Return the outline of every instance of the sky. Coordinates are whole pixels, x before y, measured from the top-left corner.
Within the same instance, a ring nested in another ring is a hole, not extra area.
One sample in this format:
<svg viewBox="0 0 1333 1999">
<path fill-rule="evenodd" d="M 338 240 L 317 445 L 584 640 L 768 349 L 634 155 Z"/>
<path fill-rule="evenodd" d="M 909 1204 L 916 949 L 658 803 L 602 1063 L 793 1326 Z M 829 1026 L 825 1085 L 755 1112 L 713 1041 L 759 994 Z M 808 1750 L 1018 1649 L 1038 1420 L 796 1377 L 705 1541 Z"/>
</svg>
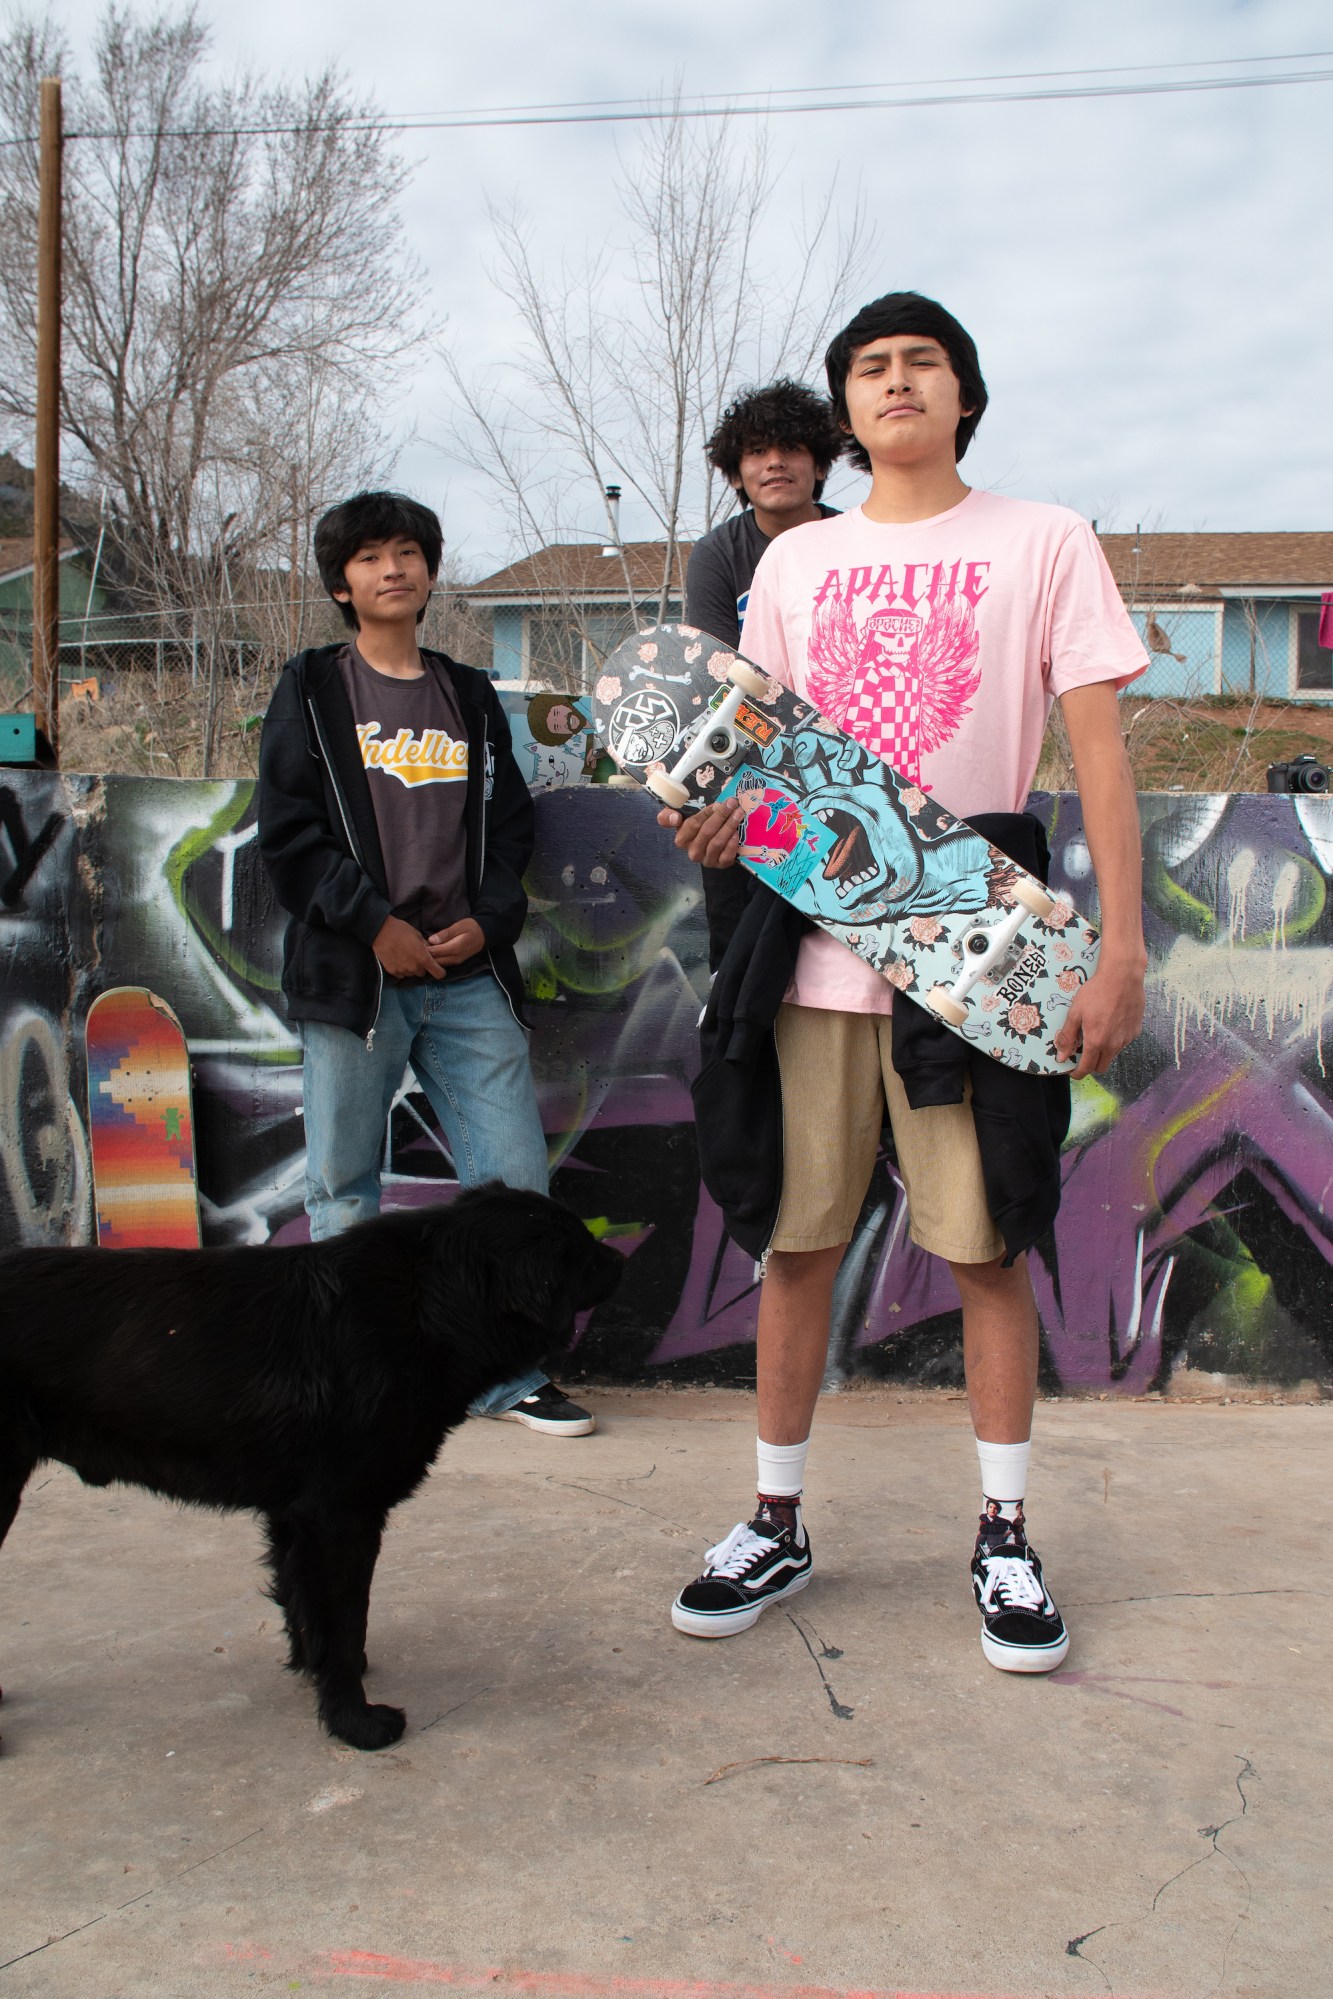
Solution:
<svg viewBox="0 0 1333 1999">
<path fill-rule="evenodd" d="M 971 484 L 1075 507 L 1108 528 L 1245 530 L 1333 528 L 1333 432 L 1327 383 L 1333 297 L 1330 214 L 1333 82 L 1261 90 L 774 117 L 769 128 L 784 174 L 763 247 L 780 266 L 794 208 L 834 185 L 841 214 L 862 198 L 876 238 L 861 296 L 910 287 L 942 299 L 976 338 L 992 401 L 962 470 Z M 444 1 L 383 16 L 352 0 L 200 0 L 220 71 L 260 63 L 267 76 L 295 78 L 335 62 L 389 114 L 659 94 L 806 90 L 815 85 L 896 86 L 908 81 L 1304 53 L 1333 46 L 1327 0 L 1117 0 L 932 0 L 931 6 L 774 0 L 742 9 L 707 0 L 586 0 L 559 11 L 535 0 Z M 544 255 L 576 264 L 620 227 L 615 177 L 634 163 L 634 128 L 594 125 L 402 134 L 400 146 L 415 166 L 404 206 L 409 244 L 426 271 L 426 324 L 472 370 L 512 351 L 517 329 L 488 271 L 494 260 L 487 204 L 521 203 Z M 481 480 L 448 457 L 449 387 L 442 365 L 427 346 L 403 394 L 397 479 L 441 510 L 451 550 L 474 575 L 505 561 L 513 529 Z M 100 8 L 90 0 L 56 0 L 77 52 L 89 43 Z M 855 503 L 863 484 L 845 473 L 827 498 Z M 648 532 L 647 518 L 626 505 L 626 537 Z M 587 531 L 600 532 L 592 493 Z"/>
</svg>

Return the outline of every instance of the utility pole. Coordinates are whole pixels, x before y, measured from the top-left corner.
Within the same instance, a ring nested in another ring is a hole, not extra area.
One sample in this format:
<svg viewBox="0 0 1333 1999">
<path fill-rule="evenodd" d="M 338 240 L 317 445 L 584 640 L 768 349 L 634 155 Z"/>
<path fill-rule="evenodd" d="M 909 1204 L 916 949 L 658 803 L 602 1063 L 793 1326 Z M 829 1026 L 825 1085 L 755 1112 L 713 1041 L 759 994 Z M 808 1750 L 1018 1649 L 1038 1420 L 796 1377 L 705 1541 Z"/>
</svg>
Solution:
<svg viewBox="0 0 1333 1999">
<path fill-rule="evenodd" d="M 61 324 L 62 120 L 61 81 L 45 77 L 40 84 L 36 419 L 34 502 L 33 636 L 33 680 L 35 721 L 59 762 L 59 574 L 58 565 Z"/>
<path fill-rule="evenodd" d="M 299 647 L 303 610 L 300 568 L 302 556 L 301 537 L 302 517 L 301 513 L 299 469 L 294 463 L 290 470 L 290 488 L 291 510 L 288 590 L 288 651 L 294 654 Z"/>
</svg>

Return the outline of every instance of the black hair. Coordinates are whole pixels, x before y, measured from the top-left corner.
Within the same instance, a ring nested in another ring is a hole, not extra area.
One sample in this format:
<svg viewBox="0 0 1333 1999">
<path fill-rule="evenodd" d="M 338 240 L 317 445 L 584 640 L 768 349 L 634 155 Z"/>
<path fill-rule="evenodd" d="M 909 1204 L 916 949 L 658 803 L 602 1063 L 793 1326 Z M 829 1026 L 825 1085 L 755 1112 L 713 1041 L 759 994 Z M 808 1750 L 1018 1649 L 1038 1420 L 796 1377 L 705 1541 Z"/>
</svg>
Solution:
<svg viewBox="0 0 1333 1999">
<path fill-rule="evenodd" d="M 347 589 L 345 566 L 365 544 L 403 538 L 415 540 L 421 548 L 432 580 L 438 575 L 443 549 L 441 524 L 433 511 L 404 494 L 388 491 L 362 491 L 325 512 L 314 531 L 313 548 L 321 579 L 329 594 Z M 359 623 L 351 604 L 334 599 L 346 625 L 355 630 Z M 418 624 L 424 615 L 424 605 L 417 615 Z"/>
<path fill-rule="evenodd" d="M 844 385 L 855 353 L 875 340 L 907 333 L 935 339 L 946 351 L 959 385 L 965 411 L 955 432 L 955 461 L 962 460 L 988 402 L 988 393 L 981 372 L 976 346 L 964 327 L 940 304 L 914 291 L 888 293 L 864 306 L 836 336 L 826 352 L 825 363 L 833 412 L 843 430 L 850 430 Z M 853 438 L 847 446 L 848 457 L 862 472 L 873 470 L 868 452 Z"/>
<path fill-rule="evenodd" d="M 788 378 L 782 378 L 765 388 L 744 388 L 727 407 L 706 445 L 708 461 L 735 485 L 740 479 L 740 460 L 745 451 L 777 445 L 787 449 L 803 446 L 811 452 L 818 475 L 814 490 L 814 499 L 820 498 L 828 472 L 847 447 L 847 440 L 835 421 L 833 409 L 821 394 Z M 737 487 L 744 507 L 753 504 L 742 487 Z"/>
</svg>

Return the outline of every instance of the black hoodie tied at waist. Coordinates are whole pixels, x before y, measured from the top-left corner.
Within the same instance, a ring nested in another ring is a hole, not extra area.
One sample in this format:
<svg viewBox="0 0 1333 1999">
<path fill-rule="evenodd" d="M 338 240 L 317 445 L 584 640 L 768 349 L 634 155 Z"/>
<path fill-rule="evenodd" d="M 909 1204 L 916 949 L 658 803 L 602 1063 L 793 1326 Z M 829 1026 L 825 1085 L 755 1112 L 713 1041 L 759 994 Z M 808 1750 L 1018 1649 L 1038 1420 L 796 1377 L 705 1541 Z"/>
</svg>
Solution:
<svg viewBox="0 0 1333 1999">
<path fill-rule="evenodd" d="M 775 1027 L 777 1013 L 792 977 L 802 936 L 814 926 L 811 921 L 758 882 L 715 975 L 700 1026 L 701 1068 L 692 1086 L 702 1177 L 734 1240 L 755 1258 L 763 1257 L 776 1226 L 783 1184 L 783 1116 Z M 1060 1149 L 1069 1127 L 1071 1103 L 1068 1077 L 1018 1073 L 967 1043 L 909 997 L 895 991 L 892 1018 L 892 1059 L 913 1110 L 963 1101 L 969 1083 L 988 1208 L 1005 1244 L 1006 1266 L 1034 1244 L 1055 1220 L 1061 1193 Z M 1048 877 L 1049 851 L 1042 823 L 1027 813 L 978 815 L 969 822 L 981 835 L 1042 881 Z"/>
</svg>

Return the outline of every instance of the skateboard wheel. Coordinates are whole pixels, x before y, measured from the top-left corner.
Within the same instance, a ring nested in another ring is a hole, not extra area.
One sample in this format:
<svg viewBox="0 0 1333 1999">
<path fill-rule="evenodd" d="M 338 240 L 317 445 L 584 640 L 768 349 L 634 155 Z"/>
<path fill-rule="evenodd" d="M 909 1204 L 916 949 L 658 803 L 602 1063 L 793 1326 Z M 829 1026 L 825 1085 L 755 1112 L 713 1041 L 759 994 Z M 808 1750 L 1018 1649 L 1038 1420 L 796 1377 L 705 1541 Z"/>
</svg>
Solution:
<svg viewBox="0 0 1333 1999">
<path fill-rule="evenodd" d="M 1038 882 L 1021 879 L 1014 887 L 1014 900 L 1039 919 L 1047 917 L 1055 907 L 1055 901 Z"/>
<path fill-rule="evenodd" d="M 925 1005 L 940 1018 L 953 1027 L 960 1027 L 966 1022 L 968 1012 L 966 1005 L 956 1000 L 946 987 L 936 987 L 925 994 Z"/>
<path fill-rule="evenodd" d="M 653 771 L 645 777 L 645 787 L 664 804 L 679 811 L 689 803 L 689 792 L 663 771 Z"/>
<path fill-rule="evenodd" d="M 762 700 L 769 698 L 770 684 L 765 676 L 742 661 L 736 661 L 728 671 L 728 680 L 753 700 Z"/>
</svg>

